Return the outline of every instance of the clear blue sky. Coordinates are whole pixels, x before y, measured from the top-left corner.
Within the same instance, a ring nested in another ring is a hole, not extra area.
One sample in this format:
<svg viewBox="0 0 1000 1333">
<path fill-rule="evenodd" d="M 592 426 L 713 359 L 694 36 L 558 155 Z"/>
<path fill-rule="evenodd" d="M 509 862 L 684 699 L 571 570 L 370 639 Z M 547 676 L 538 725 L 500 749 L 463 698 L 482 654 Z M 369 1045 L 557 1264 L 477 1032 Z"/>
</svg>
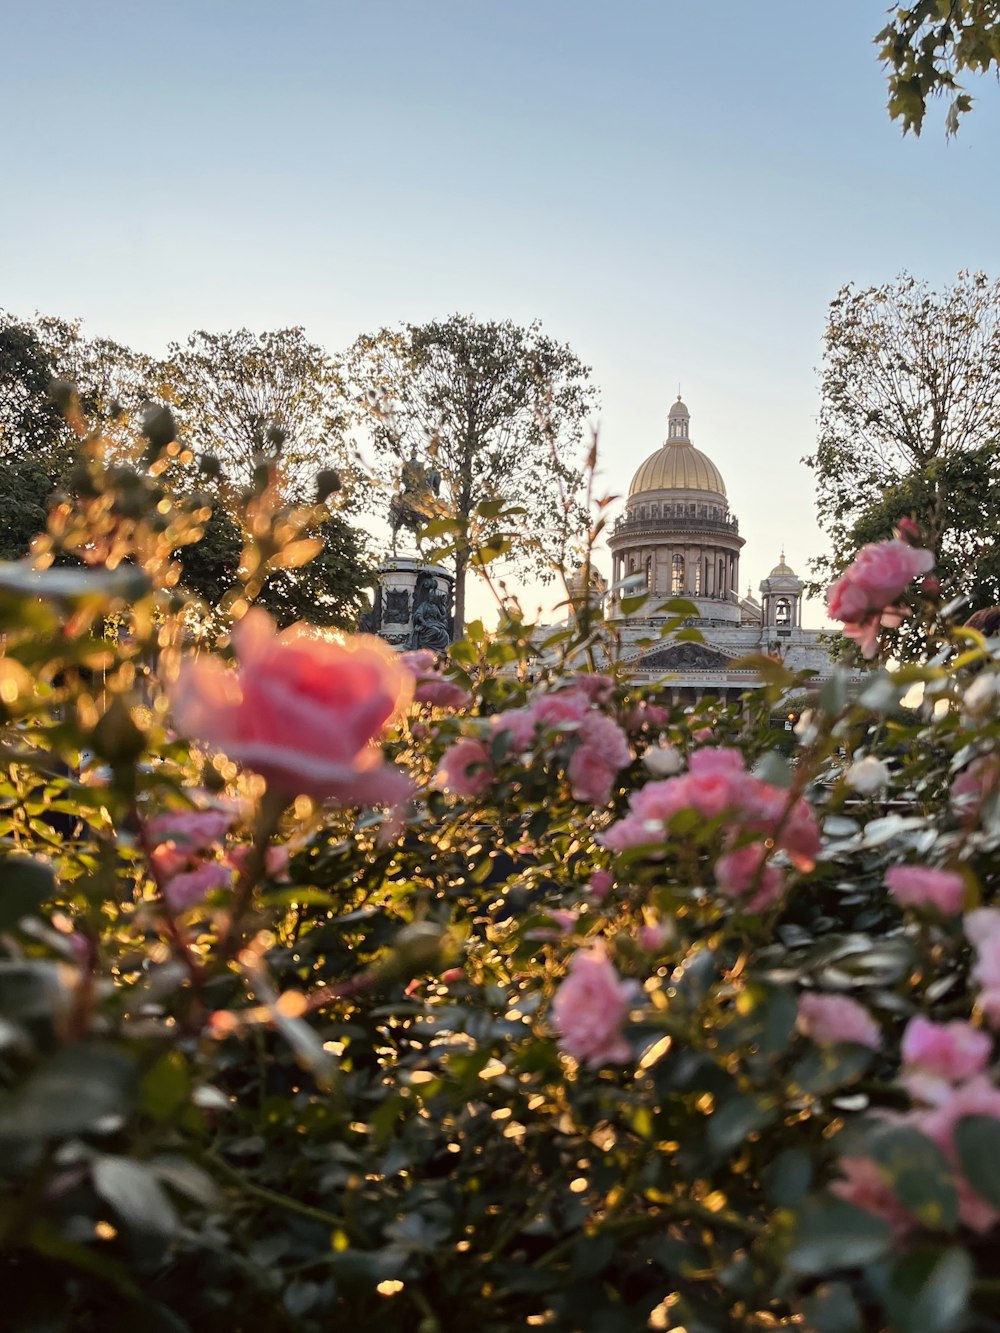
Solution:
<svg viewBox="0 0 1000 1333">
<path fill-rule="evenodd" d="M 955 142 L 946 143 L 937 110 L 919 140 L 903 139 L 884 113 L 885 89 L 870 39 L 885 20 L 882 0 L 716 0 L 268 0 L 86 0 L 0 6 L 0 71 L 5 97 L 0 153 L 0 307 L 81 317 L 88 329 L 154 352 L 195 328 L 305 326 L 314 339 L 337 351 L 365 329 L 456 312 L 542 323 L 590 364 L 604 400 L 599 424 L 607 486 L 624 490 L 636 466 L 660 444 L 678 381 L 692 413 L 692 437 L 721 467 L 746 538 L 742 579 L 758 584 L 784 547 L 799 571 L 823 545 L 814 521 L 811 477 L 797 460 L 812 447 L 825 307 L 842 282 L 879 283 L 903 269 L 944 284 L 963 266 L 1000 273 L 1000 97 L 993 81 L 970 86 L 978 101 Z"/>
</svg>

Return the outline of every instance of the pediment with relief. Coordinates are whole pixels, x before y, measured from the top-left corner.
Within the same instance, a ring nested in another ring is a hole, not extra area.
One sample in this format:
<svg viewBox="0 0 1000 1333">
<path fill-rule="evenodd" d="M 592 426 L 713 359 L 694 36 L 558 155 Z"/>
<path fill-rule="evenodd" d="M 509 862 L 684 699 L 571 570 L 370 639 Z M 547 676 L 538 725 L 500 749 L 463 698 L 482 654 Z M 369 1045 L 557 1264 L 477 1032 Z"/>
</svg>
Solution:
<svg viewBox="0 0 1000 1333">
<path fill-rule="evenodd" d="M 638 669 L 646 671 L 674 672 L 695 670 L 721 671 L 730 669 L 732 662 L 723 654 L 702 644 L 685 642 L 654 650 L 642 655 L 634 665 Z"/>
</svg>

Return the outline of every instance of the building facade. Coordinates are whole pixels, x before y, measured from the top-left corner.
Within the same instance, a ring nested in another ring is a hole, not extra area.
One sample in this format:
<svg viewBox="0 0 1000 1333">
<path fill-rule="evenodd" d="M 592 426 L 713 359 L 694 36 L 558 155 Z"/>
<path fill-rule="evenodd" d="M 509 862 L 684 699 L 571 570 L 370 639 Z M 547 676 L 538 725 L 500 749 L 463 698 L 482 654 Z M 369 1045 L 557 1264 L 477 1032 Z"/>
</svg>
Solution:
<svg viewBox="0 0 1000 1333">
<path fill-rule="evenodd" d="M 691 442 L 689 410 L 679 397 L 669 411 L 666 436 L 660 448 L 644 461 L 631 480 L 625 510 L 611 532 L 612 577 L 608 611 L 621 639 L 623 663 L 635 680 L 652 680 L 671 675 L 666 687 L 681 704 L 707 694 L 731 700 L 758 682 L 755 670 L 738 665 L 743 658 L 764 654 L 780 658 L 791 670 L 814 670 L 820 678 L 830 675 L 833 667 L 819 631 L 802 627 L 802 601 L 805 584 L 786 563 L 784 554 L 759 586 L 760 601 L 749 591 L 740 595 L 740 557 L 745 543 L 736 516 L 731 512 L 724 479 L 714 462 Z M 669 613 L 660 608 L 672 597 L 682 597 L 695 604 L 696 612 L 686 623 L 700 630 L 702 643 L 664 640 L 651 648 L 640 643 L 665 623 Z"/>
</svg>

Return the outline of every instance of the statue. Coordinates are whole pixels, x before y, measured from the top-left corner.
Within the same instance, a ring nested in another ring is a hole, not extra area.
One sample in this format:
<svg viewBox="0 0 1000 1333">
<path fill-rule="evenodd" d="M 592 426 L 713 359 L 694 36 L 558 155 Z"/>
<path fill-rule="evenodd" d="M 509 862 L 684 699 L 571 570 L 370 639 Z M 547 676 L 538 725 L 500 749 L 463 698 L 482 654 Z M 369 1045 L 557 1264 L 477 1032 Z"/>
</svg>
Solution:
<svg viewBox="0 0 1000 1333">
<path fill-rule="evenodd" d="M 453 625 L 446 595 L 438 589 L 436 580 L 433 575 L 421 574 L 418 578 L 414 594 L 413 626 L 409 645 L 411 649 L 429 649 L 439 652 L 447 649 L 451 642 Z"/>
<path fill-rule="evenodd" d="M 440 492 L 442 477 L 434 467 L 428 467 L 419 460 L 414 449 L 409 459 L 402 464 L 399 489 L 390 502 L 389 514 L 392 538 L 392 549 L 395 554 L 399 529 L 404 527 L 417 534 L 422 526 L 428 522 L 435 510 L 435 502 Z"/>
<path fill-rule="evenodd" d="M 380 584 L 373 589 L 373 600 L 371 608 L 364 611 L 359 618 L 359 631 L 363 633 L 378 634 L 381 628 L 383 611 L 382 600 L 382 589 Z"/>
</svg>

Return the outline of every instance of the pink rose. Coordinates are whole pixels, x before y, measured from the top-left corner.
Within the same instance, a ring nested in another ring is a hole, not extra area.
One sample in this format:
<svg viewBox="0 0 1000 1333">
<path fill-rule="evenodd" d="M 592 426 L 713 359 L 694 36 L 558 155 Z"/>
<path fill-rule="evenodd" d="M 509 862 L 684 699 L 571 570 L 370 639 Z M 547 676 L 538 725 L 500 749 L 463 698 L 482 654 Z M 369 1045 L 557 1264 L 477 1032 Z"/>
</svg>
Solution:
<svg viewBox="0 0 1000 1333">
<path fill-rule="evenodd" d="M 575 674 L 572 678 L 572 686 L 585 694 L 591 703 L 600 704 L 607 704 L 611 699 L 616 683 L 613 677 L 605 674 L 582 672 Z"/>
<path fill-rule="evenodd" d="M 978 1075 L 953 1088 L 948 1096 L 932 1108 L 914 1113 L 911 1118 L 915 1126 L 938 1146 L 955 1169 L 959 1196 L 959 1220 L 976 1232 L 984 1233 L 992 1229 L 1000 1219 L 1000 1212 L 980 1197 L 958 1169 L 958 1158 L 954 1142 L 954 1134 L 958 1121 L 967 1116 L 983 1116 L 1000 1119 L 1000 1091 L 984 1075 Z"/>
<path fill-rule="evenodd" d="M 689 771 L 697 776 L 742 775 L 745 771 L 745 763 L 742 753 L 738 750 L 725 747 L 699 748 L 693 752 L 689 761 Z"/>
<path fill-rule="evenodd" d="M 614 779 L 618 772 L 631 761 L 631 753 L 624 733 L 610 718 L 598 713 L 590 713 L 582 719 L 580 729 L 580 742 L 569 759 L 567 771 L 574 799 L 584 801 L 596 806 L 605 806 L 609 800 Z"/>
<path fill-rule="evenodd" d="M 490 719 L 491 729 L 496 732 L 509 734 L 508 748 L 510 753 L 520 755 L 531 749 L 534 743 L 537 727 L 535 715 L 529 706 L 494 715 Z"/>
<path fill-rule="evenodd" d="M 715 863 L 715 879 L 720 891 L 730 898 L 741 898 L 754 889 L 753 895 L 746 904 L 748 910 L 760 912 L 780 895 L 782 887 L 782 876 L 778 869 L 767 862 L 768 850 L 762 843 L 751 843 L 723 855 Z"/>
<path fill-rule="evenodd" d="M 954 872 L 912 865 L 897 865 L 890 868 L 885 875 L 885 882 L 890 892 L 899 904 L 905 907 L 933 907 L 943 915 L 952 916 L 961 912 L 966 894 L 966 886 L 962 876 Z"/>
<path fill-rule="evenodd" d="M 988 1034 L 966 1022 L 956 1021 L 940 1024 L 917 1015 L 908 1024 L 904 1032 L 901 1051 L 903 1064 L 901 1080 L 911 1093 L 924 1101 L 938 1102 L 950 1096 L 950 1086 L 980 1073 L 987 1067 L 992 1051 L 992 1039 Z"/>
<path fill-rule="evenodd" d="M 881 1169 L 872 1158 L 860 1157 L 841 1157 L 838 1163 L 843 1179 L 833 1181 L 828 1188 L 834 1195 L 884 1220 L 891 1228 L 898 1239 L 914 1228 L 915 1220 L 903 1207 L 896 1195 L 886 1183 Z"/>
<path fill-rule="evenodd" d="M 530 706 L 537 725 L 543 729 L 566 726 L 581 722 L 590 707 L 590 702 L 586 694 L 581 689 L 566 689 L 543 693 L 537 696 Z"/>
<path fill-rule="evenodd" d="M 461 797 L 474 798 L 487 790 L 493 781 L 493 770 L 488 751 L 480 741 L 467 737 L 455 743 L 442 755 L 436 779 L 446 788 Z"/>
<path fill-rule="evenodd" d="M 436 654 L 430 649 L 418 649 L 404 652 L 399 655 L 399 660 L 416 678 L 434 671 L 436 661 Z"/>
<path fill-rule="evenodd" d="M 145 835 L 149 844 L 172 843 L 180 850 L 192 855 L 196 855 L 219 843 L 230 829 L 237 816 L 236 809 L 217 809 L 170 811 L 156 816 L 145 823 Z"/>
<path fill-rule="evenodd" d="M 264 872 L 270 879 L 288 881 L 289 848 L 283 845 L 269 845 L 265 851 Z M 233 848 L 226 854 L 226 862 L 239 874 L 243 874 L 250 858 L 251 846 L 243 844 Z"/>
<path fill-rule="evenodd" d="M 277 635 L 270 617 L 255 608 L 232 630 L 240 665 L 235 671 L 213 656 L 185 662 L 170 692 L 176 724 L 181 732 L 224 751 L 230 758 L 260 773 L 272 788 L 292 796 L 301 792 L 318 798 L 335 797 L 348 804 L 393 804 L 409 795 L 413 784 L 397 769 L 383 763 L 381 753 L 372 743 L 409 693 L 410 677 L 389 647 L 376 637 L 356 636 L 343 644 L 319 637 L 298 626 Z"/>
<path fill-rule="evenodd" d="M 797 1024 L 800 1030 L 820 1044 L 845 1042 L 869 1047 L 874 1050 L 881 1049 L 882 1037 L 880 1028 L 861 1004 L 847 996 L 806 992 L 799 996 Z"/>
<path fill-rule="evenodd" d="M 827 593 L 828 610 L 832 618 L 855 624 L 868 618 L 872 612 L 881 612 L 894 603 L 914 578 L 929 572 L 935 563 L 932 552 L 898 540 L 868 544 L 859 552 L 854 561 L 830 587 Z"/>
<path fill-rule="evenodd" d="M 590 892 L 598 901 L 602 901 L 612 889 L 614 882 L 613 876 L 607 870 L 595 870 L 591 876 L 587 886 Z"/>
<path fill-rule="evenodd" d="M 976 953 L 976 961 L 971 970 L 971 977 L 980 989 L 977 1002 L 993 1026 L 1000 1026 L 1000 913 L 997 909 L 981 908 L 966 914 L 964 921 L 965 932 Z"/>
<path fill-rule="evenodd" d="M 166 884 L 163 891 L 167 903 L 174 912 L 184 911 L 202 902 L 209 892 L 218 889 L 228 889 L 232 887 L 233 869 L 216 860 L 204 863 L 196 869 L 173 876 Z"/>
<path fill-rule="evenodd" d="M 979 816 L 984 802 L 996 791 L 1000 774 L 1000 764 L 994 755 L 984 755 L 975 759 L 955 777 L 951 785 L 950 798 L 952 807 L 964 824 L 974 824 Z"/>
<path fill-rule="evenodd" d="M 192 857 L 186 850 L 182 851 L 177 848 L 176 844 L 169 842 L 160 844 L 153 849 L 149 858 L 154 873 L 160 883 L 184 870 L 191 864 Z"/>
<path fill-rule="evenodd" d="M 567 766 L 567 776 L 570 782 L 573 799 L 598 808 L 606 806 L 610 798 L 615 772 L 604 760 L 595 747 L 581 743 L 573 752 Z"/>
<path fill-rule="evenodd" d="M 461 710 L 467 709 L 471 703 L 471 694 L 461 686 L 439 675 L 430 675 L 422 678 L 416 684 L 413 697 L 414 702 L 444 709 Z"/>
<path fill-rule="evenodd" d="M 626 725 L 629 732 L 634 735 L 644 731 L 654 735 L 663 730 L 669 721 L 670 715 L 670 710 L 663 706 L 644 701 L 640 701 L 629 713 L 626 720 Z"/>
<path fill-rule="evenodd" d="M 856 643 L 860 652 L 866 660 L 870 660 L 876 656 L 879 648 L 879 630 L 883 619 L 879 613 L 873 613 L 858 622 L 844 621 L 843 626 L 843 634 Z"/>
<path fill-rule="evenodd" d="M 638 947 L 647 953 L 659 953 L 672 937 L 671 929 L 662 923 L 652 924 L 646 923 L 640 927 L 637 936 Z"/>
<path fill-rule="evenodd" d="M 621 1030 L 630 1009 L 642 992 L 636 982 L 621 980 L 601 944 L 588 949 L 576 952 L 570 962 L 568 975 L 559 986 L 552 1003 L 553 1020 L 560 1035 L 559 1047 L 570 1056 L 592 1068 L 611 1063 L 624 1063 L 630 1059 L 632 1051 Z"/>
</svg>

